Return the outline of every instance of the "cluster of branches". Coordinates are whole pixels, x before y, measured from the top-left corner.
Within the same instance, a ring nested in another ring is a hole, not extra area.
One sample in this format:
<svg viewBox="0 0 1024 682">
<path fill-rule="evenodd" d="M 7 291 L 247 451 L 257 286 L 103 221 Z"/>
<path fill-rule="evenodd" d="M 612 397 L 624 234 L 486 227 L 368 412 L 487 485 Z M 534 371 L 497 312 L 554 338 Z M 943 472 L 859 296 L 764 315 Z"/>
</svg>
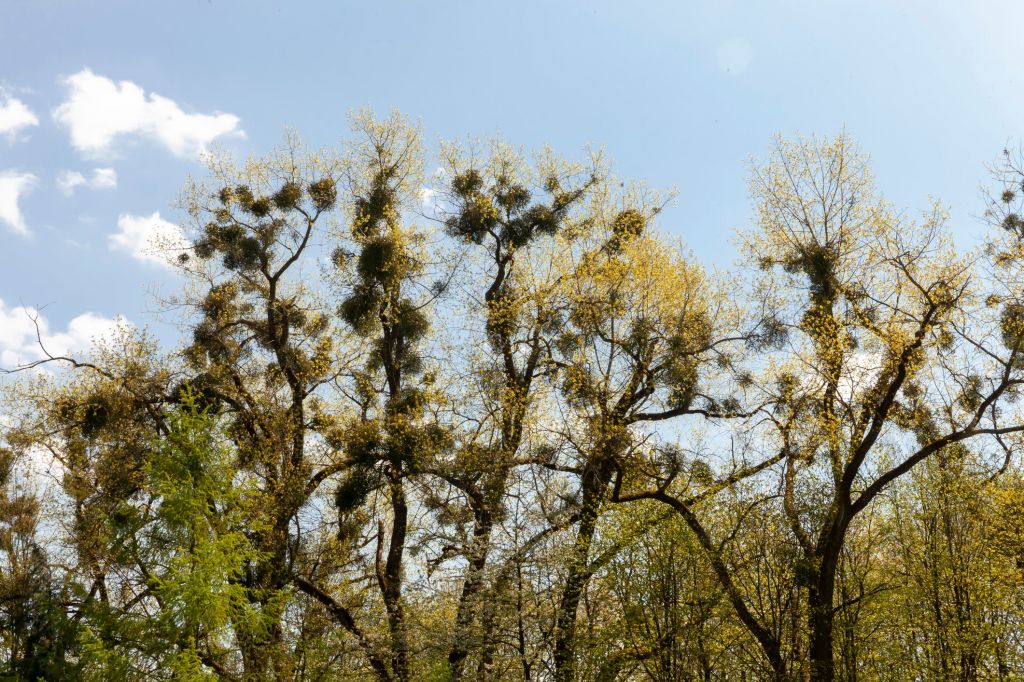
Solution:
<svg viewBox="0 0 1024 682">
<path fill-rule="evenodd" d="M 293 138 L 273 154 L 237 165 L 228 157 L 210 158 L 208 177 L 187 187 L 181 199 L 195 236 L 188 250 L 166 254 L 187 281 L 174 304 L 188 333 L 181 347 L 163 352 L 142 334 L 129 332 L 85 358 L 53 357 L 14 370 L 23 380 L 8 383 L 0 466 L 0 649 L 13 679 L 438 680 L 1014 679 L 1024 673 L 1024 480 L 1014 456 L 1024 424 L 1014 405 L 1024 378 L 1024 252 L 1016 209 L 1023 176 L 1009 155 L 987 213 L 995 228 L 984 251 L 957 252 L 938 205 L 913 222 L 879 198 L 865 158 L 848 138 L 783 140 L 750 173 L 756 224 L 739 235 L 747 264 L 731 273 L 711 273 L 656 228 L 664 197 L 613 177 L 598 154 L 579 164 L 545 152 L 529 157 L 499 140 L 484 146 L 443 144 L 431 175 L 418 128 L 397 115 L 353 117 L 353 137 L 342 149 L 311 152 Z M 50 486 L 28 473 L 42 462 L 55 474 Z"/>
</svg>

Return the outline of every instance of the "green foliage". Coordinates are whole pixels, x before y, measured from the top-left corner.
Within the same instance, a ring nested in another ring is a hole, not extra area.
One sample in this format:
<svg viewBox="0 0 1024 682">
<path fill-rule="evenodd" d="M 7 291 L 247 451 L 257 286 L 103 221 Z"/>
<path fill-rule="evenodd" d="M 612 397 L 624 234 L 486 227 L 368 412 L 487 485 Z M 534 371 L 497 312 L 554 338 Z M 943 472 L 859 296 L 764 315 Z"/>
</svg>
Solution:
<svg viewBox="0 0 1024 682">
<path fill-rule="evenodd" d="M 181 198 L 196 242 L 177 265 L 188 280 L 177 303 L 188 319 L 182 346 L 166 356 L 141 333 L 127 333 L 61 373 L 35 373 L 11 388 L 0 417 L 0 679 L 307 681 L 553 680 L 1009 680 L 1024 677 L 1024 485 L 1021 481 L 1024 283 L 1020 163 L 1002 169 L 987 217 L 995 233 L 985 251 L 960 255 L 937 205 L 917 223 L 881 199 L 865 158 L 849 138 L 778 140 L 769 159 L 751 169 L 756 225 L 740 235 L 747 268 L 720 272 L 705 266 L 662 230 L 664 196 L 609 174 L 598 155 L 576 164 L 545 151 L 532 157 L 498 140 L 485 148 L 444 144 L 432 175 L 419 127 L 397 114 L 381 119 L 362 113 L 352 116 L 354 136 L 341 150 L 308 151 L 291 135 L 278 151 L 237 164 L 228 156 L 210 156 L 208 179 L 190 184 Z M 49 477 L 26 472 L 50 464 Z"/>
<path fill-rule="evenodd" d="M 138 656 L 157 669 L 170 671 L 176 679 L 215 679 L 200 656 L 215 660 L 224 655 L 231 624 L 257 620 L 240 580 L 243 568 L 260 558 L 245 534 L 255 529 L 242 523 L 246 520 L 249 491 L 235 484 L 235 466 L 229 451 L 220 443 L 214 419 L 200 406 L 198 394 L 186 388 L 180 394 L 180 406 L 167 417 L 167 433 L 154 443 L 154 451 L 144 472 L 144 482 L 139 498 L 147 501 L 143 508 L 128 500 L 106 520 L 112 543 L 122 548 L 121 562 L 146 566 L 146 597 L 160 607 L 155 617 L 140 619 L 136 614 L 124 613 L 112 605 L 90 605 L 92 633 L 86 639 L 87 669 L 105 679 L 135 679 L 144 672 Z"/>
</svg>

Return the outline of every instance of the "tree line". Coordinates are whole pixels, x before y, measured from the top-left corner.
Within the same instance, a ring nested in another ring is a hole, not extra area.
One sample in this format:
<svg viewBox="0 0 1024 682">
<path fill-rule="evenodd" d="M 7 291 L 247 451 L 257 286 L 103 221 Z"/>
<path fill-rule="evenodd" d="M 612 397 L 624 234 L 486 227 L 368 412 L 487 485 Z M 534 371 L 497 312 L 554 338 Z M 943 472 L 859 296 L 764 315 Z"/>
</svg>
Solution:
<svg viewBox="0 0 1024 682">
<path fill-rule="evenodd" d="M 546 149 L 532 155 L 503 141 L 445 143 L 429 154 L 419 127 L 396 113 L 385 118 L 354 114 L 349 138 L 336 148 L 309 150 L 293 135 L 271 154 L 241 161 L 216 153 L 179 198 L 192 230 L 188 249 L 164 249 L 183 286 L 160 303 L 183 331 L 180 346 L 165 349 L 142 330 L 126 329 L 83 356 L 55 356 L 7 370 L 0 433 L 0 646 L 4 680 L 596 680 L 1011 680 L 1024 678 L 1024 477 L 1018 456 L 1024 424 L 1016 404 L 1024 381 L 1024 171 L 1011 152 L 991 169 L 980 248 L 958 248 L 940 203 L 914 217 L 882 198 L 865 156 L 849 137 L 776 139 L 769 154 L 749 167 L 753 225 L 736 233 L 742 262 L 724 271 L 706 267 L 658 226 L 669 196 L 617 176 L 598 152 L 573 162 Z M 42 461 L 52 473 L 47 482 L 28 472 Z"/>
</svg>

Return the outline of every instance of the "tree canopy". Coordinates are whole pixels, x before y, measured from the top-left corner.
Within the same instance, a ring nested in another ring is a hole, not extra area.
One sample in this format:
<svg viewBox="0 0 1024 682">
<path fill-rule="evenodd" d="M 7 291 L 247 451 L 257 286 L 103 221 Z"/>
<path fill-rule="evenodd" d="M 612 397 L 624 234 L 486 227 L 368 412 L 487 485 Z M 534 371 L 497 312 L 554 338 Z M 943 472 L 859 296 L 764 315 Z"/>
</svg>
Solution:
<svg viewBox="0 0 1024 682">
<path fill-rule="evenodd" d="M 191 225 L 189 246 L 168 245 L 163 254 L 181 275 L 182 288 L 163 303 L 180 314 L 181 344 L 165 348 L 131 328 L 83 357 L 54 356 L 6 371 L 0 435 L 0 677 L 16 680 L 589 680 L 1010 680 L 1024 677 L 1024 418 L 1016 404 L 1024 379 L 1024 166 L 1009 151 L 992 170 L 983 247 L 960 249 L 938 202 L 915 217 L 883 199 L 865 155 L 847 135 L 775 140 L 770 154 L 749 168 L 753 223 L 737 232 L 742 262 L 725 272 L 704 265 L 668 233 L 661 211 L 672 197 L 617 176 L 599 152 L 570 161 L 547 149 L 531 155 L 503 140 L 426 145 L 420 127 L 397 113 L 384 118 L 353 114 L 350 137 L 337 148 L 310 150 L 293 134 L 268 155 L 237 161 L 222 153 L 207 157 L 207 174 L 185 186 L 178 204 Z"/>
</svg>

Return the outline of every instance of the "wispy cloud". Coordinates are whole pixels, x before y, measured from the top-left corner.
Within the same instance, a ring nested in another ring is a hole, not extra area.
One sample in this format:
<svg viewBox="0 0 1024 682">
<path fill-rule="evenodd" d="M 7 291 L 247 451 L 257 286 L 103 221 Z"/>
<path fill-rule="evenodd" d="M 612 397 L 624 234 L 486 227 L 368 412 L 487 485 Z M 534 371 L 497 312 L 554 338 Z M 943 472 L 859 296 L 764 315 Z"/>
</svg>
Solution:
<svg viewBox="0 0 1024 682">
<path fill-rule="evenodd" d="M 117 187 L 117 176 L 114 168 L 95 168 L 91 178 L 86 178 L 83 174 L 77 171 L 62 171 L 57 175 L 56 183 L 60 192 L 67 196 L 71 196 L 77 187 L 84 186 L 93 189 L 111 189 Z"/>
<path fill-rule="evenodd" d="M 25 236 L 29 234 L 29 230 L 21 210 L 19 202 L 22 197 L 33 189 L 39 179 L 31 173 L 21 173 L 13 171 L 0 171 L 0 222 L 5 223 L 14 233 Z"/>
</svg>

